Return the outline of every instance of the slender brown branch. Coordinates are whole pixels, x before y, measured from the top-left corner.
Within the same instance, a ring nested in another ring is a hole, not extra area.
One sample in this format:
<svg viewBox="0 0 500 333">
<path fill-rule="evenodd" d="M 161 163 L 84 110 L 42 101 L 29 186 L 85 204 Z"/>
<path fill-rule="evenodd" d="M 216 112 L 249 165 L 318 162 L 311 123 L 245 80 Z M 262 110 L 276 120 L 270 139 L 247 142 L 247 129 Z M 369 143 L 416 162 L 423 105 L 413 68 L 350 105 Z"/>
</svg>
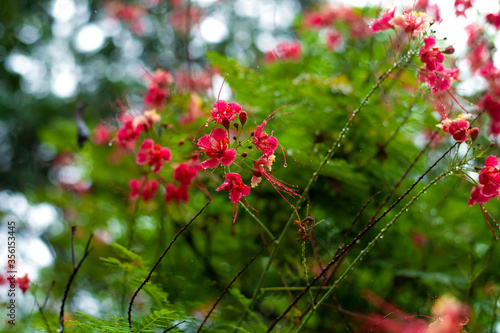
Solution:
<svg viewBox="0 0 500 333">
<path fill-rule="evenodd" d="M 165 333 L 175 328 L 183 323 L 187 322 L 185 321 L 187 320 L 184 320 L 167 329 L 162 332 Z"/>
<path fill-rule="evenodd" d="M 92 248 L 89 249 L 90 244 L 93 237 L 91 234 L 87 242 L 83 256 L 77 266 L 73 266 L 73 271 L 69 279 L 64 292 L 60 311 L 59 320 L 59 327 L 58 332 L 64 332 L 64 309 L 67 298 L 73 281 L 78 271 L 92 249 Z M 74 231 L 77 228 L 73 225 L 72 230 L 71 248 L 73 249 Z"/>
<path fill-rule="evenodd" d="M 238 278 L 249 266 L 263 251 L 265 249 L 266 249 L 267 244 L 255 255 L 251 259 L 236 275 L 226 287 L 221 294 L 217 299 L 199 327 L 197 331 L 197 332 L 201 332 L 202 328 L 217 305 L 222 298 L 228 291 L 229 289 L 232 285 Z"/>
<path fill-rule="evenodd" d="M 370 223 L 344 248 L 335 256 L 321 272 L 318 276 L 316 276 L 310 284 L 303 289 L 295 299 L 287 308 L 286 310 L 275 319 L 266 332 L 270 332 L 274 327 L 308 291 L 327 271 L 327 270 L 337 262 L 339 258 L 351 250 L 359 239 L 370 230 L 374 226 L 402 200 L 410 193 L 413 189 L 425 176 L 429 172 L 458 144 L 456 143 L 452 146 L 432 165 L 411 185 L 409 189 L 392 204 L 381 216 Z"/>
<path fill-rule="evenodd" d="M 176 241 L 179 236 L 189 227 L 210 203 L 212 201 L 208 201 L 194 217 L 176 234 L 174 238 L 152 268 L 146 278 L 134 293 L 129 303 L 128 314 L 128 321 L 130 330 L 133 331 L 131 313 L 133 304 L 135 299 L 141 290 L 145 285 L 145 284 L 149 282 L 152 275 L 154 271 Z"/>
</svg>

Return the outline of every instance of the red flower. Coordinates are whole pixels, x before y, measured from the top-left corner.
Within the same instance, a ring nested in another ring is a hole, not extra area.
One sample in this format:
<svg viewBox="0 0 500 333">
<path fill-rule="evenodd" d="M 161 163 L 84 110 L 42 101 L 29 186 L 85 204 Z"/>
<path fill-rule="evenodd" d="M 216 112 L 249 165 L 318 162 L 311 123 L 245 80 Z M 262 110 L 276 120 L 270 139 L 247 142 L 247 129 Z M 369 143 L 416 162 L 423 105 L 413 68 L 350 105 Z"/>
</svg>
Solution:
<svg viewBox="0 0 500 333">
<path fill-rule="evenodd" d="M 164 105 L 165 99 L 170 97 L 170 91 L 168 86 L 173 82 L 172 76 L 169 72 L 162 69 L 157 69 L 152 75 L 149 79 L 148 87 L 148 91 L 144 99 L 144 103 L 149 107 L 153 107 L 157 109 L 161 109 Z"/>
<path fill-rule="evenodd" d="M 272 63 L 277 57 L 282 61 L 299 62 L 301 57 L 302 49 L 301 44 L 296 41 L 293 42 L 281 42 L 277 47 L 275 51 L 268 51 L 266 54 L 266 59 L 268 63 Z"/>
<path fill-rule="evenodd" d="M 491 13 L 487 15 L 486 16 L 486 21 L 491 24 L 494 25 L 497 30 L 500 29 L 500 12 L 497 14 L 495 14 Z"/>
<path fill-rule="evenodd" d="M 257 149 L 263 152 L 265 157 L 269 157 L 273 154 L 276 149 L 278 145 L 278 140 L 274 137 L 268 135 L 263 129 L 267 122 L 264 120 L 262 124 L 258 126 L 254 134 L 253 138 L 253 142 Z"/>
<path fill-rule="evenodd" d="M 174 179 L 180 181 L 181 183 L 182 184 L 187 185 L 191 184 L 193 179 L 196 177 L 197 173 L 200 168 L 198 165 L 194 166 L 190 166 L 186 163 L 181 163 L 174 171 Z"/>
<path fill-rule="evenodd" d="M 171 153 L 169 149 L 162 146 L 158 144 L 154 144 L 154 140 L 148 139 L 141 144 L 140 150 L 136 156 L 136 163 L 139 165 L 145 165 L 147 164 L 153 167 L 152 172 L 155 173 L 159 172 L 163 167 L 163 161 L 171 161 Z"/>
<path fill-rule="evenodd" d="M 211 117 L 210 121 L 214 120 L 228 129 L 230 123 L 236 118 L 241 110 L 241 106 L 234 102 L 228 103 L 222 100 L 219 100 L 213 104 L 213 109 L 211 112 Z"/>
<path fill-rule="evenodd" d="M 439 49 L 435 47 L 436 41 L 434 37 L 431 36 L 424 39 L 424 44 L 421 48 L 419 53 L 420 61 L 426 65 L 426 70 L 431 71 L 442 71 L 444 68 L 442 64 L 444 60 L 444 56 Z"/>
<path fill-rule="evenodd" d="M 250 192 L 251 188 L 243 183 L 240 175 L 236 173 L 227 173 L 225 176 L 225 182 L 221 186 L 216 189 L 216 191 L 224 190 L 230 192 L 229 197 L 232 203 L 236 203 L 240 201 L 242 197 L 248 195 Z"/>
<path fill-rule="evenodd" d="M 372 24 L 371 28 L 373 32 L 378 32 L 382 30 L 386 30 L 391 28 L 395 26 L 392 24 L 388 22 L 393 18 L 394 18 L 395 8 L 393 8 L 392 11 L 389 9 L 386 10 L 380 19 L 375 19 Z"/>
<path fill-rule="evenodd" d="M 476 140 L 478 133 L 478 129 L 474 128 L 469 130 L 470 125 L 467 119 L 472 115 L 468 114 L 461 114 L 458 118 L 454 119 L 447 118 L 442 121 L 437 127 L 441 128 L 445 132 L 451 134 L 457 142 L 462 142 L 466 141 L 469 135 L 471 136 L 472 140 Z"/>
<path fill-rule="evenodd" d="M 25 274 L 25 276 L 20 278 L 18 278 L 16 279 L 16 283 L 18 283 L 20 289 L 22 290 L 22 291 L 24 295 L 26 291 L 30 286 L 30 279 L 28 278 L 28 274 Z"/>
<path fill-rule="evenodd" d="M 166 187 L 166 197 L 165 199 L 167 203 L 174 201 L 178 203 L 181 202 L 189 202 L 188 186 L 184 184 L 182 184 L 177 187 L 176 186 L 172 184 L 168 184 Z"/>
<path fill-rule="evenodd" d="M 158 182 L 153 179 L 147 180 L 144 184 L 144 177 L 141 177 L 139 180 L 135 179 L 130 180 L 129 185 L 131 191 L 129 196 L 131 200 L 136 200 L 140 194 L 144 201 L 150 201 L 154 196 L 158 189 Z M 142 192 L 140 191 L 142 187 Z"/>
<path fill-rule="evenodd" d="M 201 165 L 204 169 L 217 167 L 220 164 L 224 165 L 228 165 L 232 164 L 235 159 L 237 154 L 235 149 L 232 148 L 228 149 L 229 139 L 225 130 L 221 128 L 215 128 L 209 135 L 205 135 L 199 139 L 197 145 L 202 149 L 201 152 L 205 152 L 210 159 L 203 162 Z"/>
<path fill-rule="evenodd" d="M 485 159 L 485 166 L 481 170 L 479 176 L 479 184 L 473 187 L 471 191 L 471 195 L 469 201 L 469 207 L 477 203 L 481 204 L 485 203 L 491 199 L 498 196 L 500 193 L 500 172 L 498 169 L 498 161 L 497 157 L 491 155 Z"/>
<path fill-rule="evenodd" d="M 117 131 L 117 139 L 119 143 L 124 144 L 134 141 L 138 138 L 141 130 L 136 128 L 133 123 L 135 118 L 131 114 L 126 113 L 121 116 L 120 122 L 122 123 L 122 127 Z"/>
<path fill-rule="evenodd" d="M 452 81 L 458 80 L 459 69 L 453 69 L 445 68 L 441 71 L 432 72 L 425 70 L 423 70 L 418 73 L 418 79 L 422 82 L 427 82 L 430 88 L 431 88 L 431 92 L 435 94 L 445 92 L 451 85 Z"/>
</svg>

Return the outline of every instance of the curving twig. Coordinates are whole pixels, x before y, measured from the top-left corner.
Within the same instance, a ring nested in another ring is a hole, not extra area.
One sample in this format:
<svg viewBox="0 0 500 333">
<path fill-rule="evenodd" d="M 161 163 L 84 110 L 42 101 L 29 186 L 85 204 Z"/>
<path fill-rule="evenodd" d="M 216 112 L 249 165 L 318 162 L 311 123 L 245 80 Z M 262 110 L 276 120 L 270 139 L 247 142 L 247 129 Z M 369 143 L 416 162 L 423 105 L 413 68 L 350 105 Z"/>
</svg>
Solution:
<svg viewBox="0 0 500 333">
<path fill-rule="evenodd" d="M 70 289 L 72 283 L 78 271 L 92 249 L 93 248 L 89 248 L 91 241 L 93 237 L 93 233 L 89 238 L 86 245 L 83 257 L 77 265 L 76 264 L 74 258 L 74 237 L 76 230 L 76 226 L 72 226 L 71 231 L 72 231 L 71 242 L 72 257 L 73 267 L 73 271 L 69 279 L 64 292 L 59 318 L 59 327 L 58 332 L 64 332 L 64 309 L 65 305 Z"/>
<path fill-rule="evenodd" d="M 150 271 L 148 275 L 138 288 L 134 293 L 129 303 L 128 314 L 128 321 L 130 330 L 133 332 L 132 321 L 131 314 L 134 301 L 138 294 L 145 285 L 145 284 L 149 282 L 152 275 L 154 271 L 168 252 L 173 245 L 177 239 L 191 224 L 203 211 L 212 201 L 208 201 L 194 217 L 177 233 L 167 248 L 159 258 L 155 264 Z"/>
</svg>

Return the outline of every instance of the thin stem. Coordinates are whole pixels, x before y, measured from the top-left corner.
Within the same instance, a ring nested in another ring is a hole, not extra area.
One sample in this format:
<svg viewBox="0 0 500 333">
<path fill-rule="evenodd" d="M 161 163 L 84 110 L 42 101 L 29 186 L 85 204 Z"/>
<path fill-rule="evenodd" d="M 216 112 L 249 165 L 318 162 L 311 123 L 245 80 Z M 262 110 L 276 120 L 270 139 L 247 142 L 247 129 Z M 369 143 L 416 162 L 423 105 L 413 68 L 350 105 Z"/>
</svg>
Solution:
<svg viewBox="0 0 500 333">
<path fill-rule="evenodd" d="M 276 238 L 269 230 L 262 221 L 261 222 L 246 205 L 240 202 L 242 207 L 243 207 L 250 216 L 256 221 L 271 238 L 272 239 L 276 239 Z"/>
<path fill-rule="evenodd" d="M 160 257 L 150 271 L 148 275 L 138 288 L 134 293 L 130 301 L 128 311 L 128 321 L 130 330 L 133 331 L 131 314 L 132 308 L 134 301 L 138 294 L 145 285 L 145 284 L 149 282 L 152 275 L 154 271 L 168 252 L 173 245 L 177 239 L 191 224 L 203 211 L 210 203 L 212 201 L 208 201 L 194 217 L 177 233 L 167 248 Z"/>
<path fill-rule="evenodd" d="M 77 266 L 73 266 L 73 271 L 69 279 L 64 292 L 62 301 L 61 306 L 59 318 L 59 327 L 58 332 L 64 332 L 64 309 L 67 298 L 69 294 L 70 288 L 75 277 L 78 271 L 92 249 L 89 249 L 90 243 L 93 237 L 91 234 L 85 248 L 84 254 Z M 72 241 L 71 247 L 73 248 L 73 236 Z M 73 226 L 72 228 L 72 234 L 73 232 Z M 76 231 L 76 227 L 75 228 Z"/>
<path fill-rule="evenodd" d="M 376 91 L 391 73 L 402 65 L 410 62 L 411 60 L 417 53 L 416 51 L 409 51 L 406 55 L 400 58 L 389 70 L 379 77 L 379 78 L 368 93 L 363 99 L 360 104 L 352 113 L 349 119 L 342 129 L 336 141 L 334 142 L 315 172 L 312 175 L 302 193 L 295 206 L 300 209 L 300 205 L 305 201 L 306 196 L 314 181 L 328 161 L 340 147 L 345 136 L 357 114 L 361 111 L 375 91 Z M 294 218 L 295 210 L 290 215 L 290 216 L 275 244 L 275 246 L 272 252 L 270 258 L 259 279 L 254 290 L 251 301 L 240 323 L 243 321 L 255 302 L 260 289 L 269 271 L 273 259 L 277 252 L 283 238 L 291 224 Z"/>
</svg>

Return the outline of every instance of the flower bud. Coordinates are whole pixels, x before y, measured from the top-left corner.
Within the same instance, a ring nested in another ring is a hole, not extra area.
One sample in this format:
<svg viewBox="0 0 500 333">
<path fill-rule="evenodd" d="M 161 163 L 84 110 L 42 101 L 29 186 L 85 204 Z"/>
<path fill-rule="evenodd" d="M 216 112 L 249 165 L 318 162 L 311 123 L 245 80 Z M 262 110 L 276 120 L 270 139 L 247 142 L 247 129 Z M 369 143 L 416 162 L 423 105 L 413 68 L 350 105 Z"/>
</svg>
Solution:
<svg viewBox="0 0 500 333">
<path fill-rule="evenodd" d="M 256 177 L 261 177 L 262 175 L 261 171 L 257 169 L 253 168 L 255 169 L 252 169 L 252 174 Z"/>
<path fill-rule="evenodd" d="M 248 117 L 246 112 L 245 111 L 241 111 L 238 116 L 239 116 L 240 123 L 241 123 L 243 127 L 246 122 Z"/>
<path fill-rule="evenodd" d="M 239 124 L 238 123 L 234 123 L 233 125 L 237 130 L 239 126 Z"/>
<path fill-rule="evenodd" d="M 227 130 L 229 130 L 230 122 L 227 118 L 224 118 L 222 121 L 222 123 L 223 127 Z"/>
<path fill-rule="evenodd" d="M 450 45 L 451 46 L 449 46 L 441 53 L 448 54 L 453 54 L 455 51 L 454 47 Z"/>
<path fill-rule="evenodd" d="M 184 140 L 180 140 L 178 144 L 180 146 L 184 145 L 185 141 Z"/>
<path fill-rule="evenodd" d="M 471 129 L 470 128 L 469 133 L 470 137 L 472 141 L 475 141 L 477 138 L 479 133 L 479 129 L 476 127 Z"/>
<path fill-rule="evenodd" d="M 240 155 L 244 158 L 245 158 L 249 155 L 245 152 L 244 152 Z"/>
</svg>

